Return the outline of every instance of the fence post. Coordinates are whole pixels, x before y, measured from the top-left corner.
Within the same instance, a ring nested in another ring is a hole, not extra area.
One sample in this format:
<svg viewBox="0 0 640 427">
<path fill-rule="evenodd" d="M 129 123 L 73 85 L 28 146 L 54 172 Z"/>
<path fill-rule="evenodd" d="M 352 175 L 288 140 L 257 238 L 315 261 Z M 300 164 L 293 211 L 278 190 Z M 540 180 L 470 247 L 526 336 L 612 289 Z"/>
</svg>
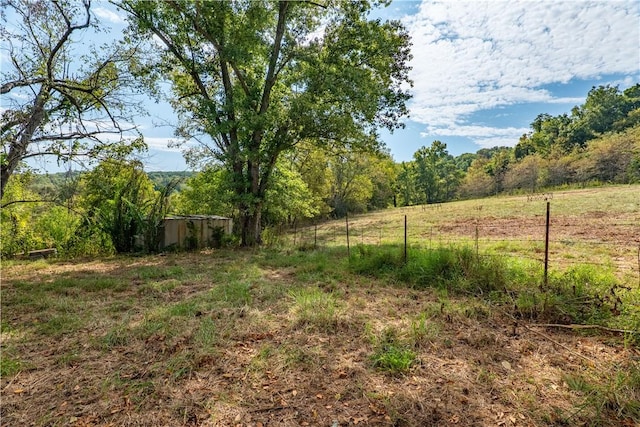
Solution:
<svg viewBox="0 0 640 427">
<path fill-rule="evenodd" d="M 479 258 L 479 231 L 478 224 L 476 221 L 475 230 L 475 244 L 476 254 L 476 258 Z"/>
<path fill-rule="evenodd" d="M 550 203 L 551 202 L 547 201 L 546 208 L 546 216 L 545 239 L 545 249 L 544 272 L 544 284 L 545 290 L 548 286 L 548 272 L 549 250 L 549 241 L 550 219 Z"/>
<path fill-rule="evenodd" d="M 347 253 L 349 260 L 350 258 L 350 247 L 349 234 L 349 230 L 348 213 L 346 213 L 345 217 L 346 225 L 346 229 L 347 247 Z"/>
<path fill-rule="evenodd" d="M 293 245 L 295 249 L 296 244 L 297 226 L 297 222 L 298 221 L 294 220 L 294 230 Z"/>
<path fill-rule="evenodd" d="M 405 215 L 404 218 L 404 262 L 406 265 L 407 261 L 407 215 Z"/>
</svg>

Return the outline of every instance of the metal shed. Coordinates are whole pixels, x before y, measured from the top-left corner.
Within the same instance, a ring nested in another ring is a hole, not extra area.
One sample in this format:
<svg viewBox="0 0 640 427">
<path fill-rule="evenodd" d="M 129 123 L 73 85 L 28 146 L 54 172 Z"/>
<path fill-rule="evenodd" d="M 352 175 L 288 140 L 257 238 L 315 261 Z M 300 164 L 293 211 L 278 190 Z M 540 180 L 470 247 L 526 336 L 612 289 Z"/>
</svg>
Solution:
<svg viewBox="0 0 640 427">
<path fill-rule="evenodd" d="M 208 247 L 215 247 L 221 244 L 220 238 L 224 235 L 231 235 L 233 227 L 233 220 L 230 218 L 212 215 L 187 215 L 185 216 L 169 216 L 164 219 L 162 236 L 160 244 L 160 249 L 176 248 L 177 249 L 192 249 Z"/>
</svg>

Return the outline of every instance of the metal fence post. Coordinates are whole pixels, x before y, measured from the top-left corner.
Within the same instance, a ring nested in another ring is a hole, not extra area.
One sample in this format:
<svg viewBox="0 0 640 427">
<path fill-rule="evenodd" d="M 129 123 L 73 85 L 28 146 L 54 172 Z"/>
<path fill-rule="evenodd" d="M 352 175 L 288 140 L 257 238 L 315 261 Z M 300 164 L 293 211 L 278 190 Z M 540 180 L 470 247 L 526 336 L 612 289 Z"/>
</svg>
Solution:
<svg viewBox="0 0 640 427">
<path fill-rule="evenodd" d="M 349 234 L 349 230 L 348 213 L 346 213 L 345 217 L 346 225 L 346 229 L 347 247 L 347 253 L 349 259 L 350 257 L 350 247 Z"/>
<path fill-rule="evenodd" d="M 405 215 L 404 218 L 404 262 L 406 265 L 407 261 L 407 215 Z"/>
<path fill-rule="evenodd" d="M 545 249 L 544 272 L 544 284 L 545 290 L 548 286 L 548 272 L 549 250 L 549 241 L 550 219 L 550 203 L 551 202 L 547 201 L 546 208 L 546 216 L 545 239 Z"/>
</svg>

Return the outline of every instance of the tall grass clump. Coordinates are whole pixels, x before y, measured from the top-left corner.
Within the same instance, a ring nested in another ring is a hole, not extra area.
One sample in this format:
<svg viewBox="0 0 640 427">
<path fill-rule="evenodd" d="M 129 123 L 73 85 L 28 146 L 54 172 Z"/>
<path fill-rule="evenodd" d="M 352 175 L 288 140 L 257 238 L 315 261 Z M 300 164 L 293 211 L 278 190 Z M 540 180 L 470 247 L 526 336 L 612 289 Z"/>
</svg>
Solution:
<svg viewBox="0 0 640 427">
<path fill-rule="evenodd" d="M 504 289 L 507 285 L 509 273 L 506 265 L 498 257 L 478 257 L 471 248 L 440 247 L 433 249 L 418 249 L 412 248 L 405 264 L 403 250 L 396 247 L 359 247 L 359 251 L 351 259 L 351 268 L 355 273 L 380 277 L 385 277 L 410 286 L 417 289 L 423 289 L 432 287 L 445 289 L 455 292 L 476 294 L 480 295 L 498 289 Z"/>
<path fill-rule="evenodd" d="M 565 271 L 550 275 L 549 287 L 543 295 L 545 299 L 544 314 L 554 320 L 578 323 L 592 323 L 601 324 L 614 317 L 619 316 L 628 304 L 627 300 L 630 289 L 620 284 L 613 272 L 602 268 L 588 265 L 577 265 Z"/>
<path fill-rule="evenodd" d="M 292 292 L 291 295 L 294 300 L 294 305 L 292 308 L 298 325 L 325 332 L 332 332 L 336 329 L 339 319 L 339 304 L 336 298 L 332 293 L 328 293 L 316 288 L 308 288 Z"/>
<path fill-rule="evenodd" d="M 389 246 L 376 247 L 358 247 L 350 259 L 350 268 L 353 273 L 381 278 L 390 282 L 418 289 L 436 288 L 455 294 L 485 298 L 491 302 L 502 306 L 514 316 L 522 319 L 561 323 L 595 324 L 613 326 L 620 328 L 637 328 L 638 323 L 637 310 L 631 308 L 638 304 L 632 288 L 622 285 L 611 270 L 587 265 L 578 265 L 565 270 L 551 272 L 548 283 L 544 286 L 541 266 L 497 256 L 478 256 L 471 247 L 442 247 L 431 249 L 411 248 L 405 264 L 403 248 Z M 626 340 L 631 343 L 638 341 L 638 334 L 631 334 Z"/>
<path fill-rule="evenodd" d="M 372 339 L 374 346 L 374 352 L 370 357 L 373 367 L 379 370 L 387 372 L 391 374 L 399 374 L 406 373 L 416 361 L 416 354 L 411 348 L 407 342 L 405 342 L 398 337 L 398 331 L 392 328 L 387 328 L 378 336 L 373 336 Z"/>
<path fill-rule="evenodd" d="M 388 275 L 396 275 L 398 271 L 404 267 L 404 257 L 402 249 L 395 246 L 384 246 L 378 247 L 359 245 L 356 249 L 350 259 L 350 267 L 353 272 L 360 274 L 377 277 Z"/>
</svg>

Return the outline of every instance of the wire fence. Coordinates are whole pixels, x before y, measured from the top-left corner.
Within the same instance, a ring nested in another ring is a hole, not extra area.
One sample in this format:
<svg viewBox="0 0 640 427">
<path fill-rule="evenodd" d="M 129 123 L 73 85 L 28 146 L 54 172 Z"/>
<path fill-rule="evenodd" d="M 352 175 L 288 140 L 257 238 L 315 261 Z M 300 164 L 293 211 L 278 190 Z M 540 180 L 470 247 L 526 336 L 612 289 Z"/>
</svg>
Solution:
<svg viewBox="0 0 640 427">
<path fill-rule="evenodd" d="M 444 246 L 465 246 L 473 248 L 479 256 L 500 256 L 535 261 L 554 269 L 566 269 L 573 265 L 592 265 L 612 270 L 620 276 L 631 277 L 640 287 L 640 223 L 635 221 L 609 220 L 605 214 L 598 218 L 560 215 L 554 217 L 552 209 L 548 222 L 544 211 L 529 216 L 505 217 L 478 216 L 474 218 L 448 218 L 447 205 L 435 204 L 412 209 L 398 209 L 380 216 L 364 215 L 346 218 L 342 220 L 295 226 L 280 235 L 281 241 L 298 248 L 345 247 L 345 257 L 353 247 L 359 245 L 405 245 L 410 248 L 431 249 Z M 548 206 L 554 207 L 547 197 Z"/>
</svg>

